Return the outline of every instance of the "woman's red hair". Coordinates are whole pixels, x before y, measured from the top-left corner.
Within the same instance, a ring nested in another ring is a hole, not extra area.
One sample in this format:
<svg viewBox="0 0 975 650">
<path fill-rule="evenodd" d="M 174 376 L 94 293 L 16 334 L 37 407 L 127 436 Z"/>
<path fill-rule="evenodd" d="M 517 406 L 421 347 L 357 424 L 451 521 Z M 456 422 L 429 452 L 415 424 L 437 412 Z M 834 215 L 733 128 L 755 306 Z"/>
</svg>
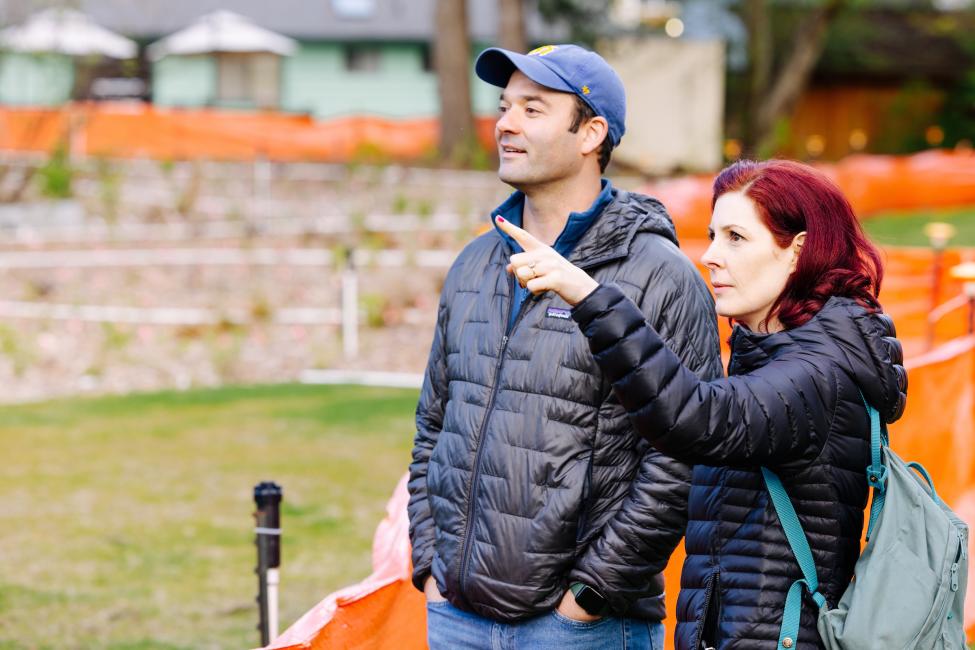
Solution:
<svg viewBox="0 0 975 650">
<path fill-rule="evenodd" d="M 853 298 L 867 309 L 880 310 L 878 297 L 883 276 L 880 252 L 866 237 L 848 201 L 834 183 L 814 168 L 793 161 L 775 160 L 760 162 L 742 160 L 724 169 L 714 181 L 712 209 L 719 197 L 728 192 L 742 192 L 755 203 L 758 213 L 780 247 L 785 248 L 791 245 L 795 236 L 804 230 L 807 234 L 797 264 L 784 289 L 772 306 L 767 320 L 774 317 L 787 329 L 799 326 L 811 319 L 832 295 Z"/>
</svg>

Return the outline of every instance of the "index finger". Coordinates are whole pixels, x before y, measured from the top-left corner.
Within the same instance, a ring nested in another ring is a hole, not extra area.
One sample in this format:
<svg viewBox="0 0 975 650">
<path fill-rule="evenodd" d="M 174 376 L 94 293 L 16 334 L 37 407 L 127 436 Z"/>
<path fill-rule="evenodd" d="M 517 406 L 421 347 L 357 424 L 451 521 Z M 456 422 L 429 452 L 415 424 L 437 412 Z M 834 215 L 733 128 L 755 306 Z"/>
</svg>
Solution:
<svg viewBox="0 0 975 650">
<path fill-rule="evenodd" d="M 499 216 L 495 218 L 497 226 L 504 232 L 513 238 L 521 247 L 525 252 L 545 247 L 545 245 L 528 232 L 506 220 Z"/>
</svg>

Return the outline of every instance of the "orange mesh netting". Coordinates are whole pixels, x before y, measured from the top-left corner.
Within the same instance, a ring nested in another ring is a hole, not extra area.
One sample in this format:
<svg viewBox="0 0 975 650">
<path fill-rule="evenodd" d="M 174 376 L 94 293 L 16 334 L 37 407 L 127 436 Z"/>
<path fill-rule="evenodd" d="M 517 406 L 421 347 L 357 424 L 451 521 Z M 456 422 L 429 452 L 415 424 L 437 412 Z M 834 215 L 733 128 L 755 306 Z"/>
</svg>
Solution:
<svg viewBox="0 0 975 650">
<path fill-rule="evenodd" d="M 817 166 L 837 183 L 849 200 L 858 215 L 867 215 L 882 210 L 912 210 L 975 204 L 975 152 L 933 150 L 907 156 L 856 155 L 848 157 L 835 164 Z M 710 213 L 712 175 L 701 175 L 662 180 L 647 184 L 639 190 L 657 198 L 665 205 L 672 216 L 682 238 L 706 239 Z"/>
<path fill-rule="evenodd" d="M 259 157 L 282 161 L 303 160 L 343 162 L 365 154 L 399 159 L 420 158 L 436 149 L 438 138 L 438 120 L 434 118 L 402 119 L 356 116 L 320 121 L 301 115 L 273 112 L 236 111 L 212 109 L 166 109 L 144 104 L 74 103 L 57 109 L 0 107 L 0 149 L 24 151 L 52 151 L 60 145 L 67 145 L 76 154 L 112 157 L 145 157 L 163 160 L 190 159 L 249 160 Z M 488 147 L 493 148 L 493 118 L 478 118 L 476 126 L 478 138 Z"/>
</svg>

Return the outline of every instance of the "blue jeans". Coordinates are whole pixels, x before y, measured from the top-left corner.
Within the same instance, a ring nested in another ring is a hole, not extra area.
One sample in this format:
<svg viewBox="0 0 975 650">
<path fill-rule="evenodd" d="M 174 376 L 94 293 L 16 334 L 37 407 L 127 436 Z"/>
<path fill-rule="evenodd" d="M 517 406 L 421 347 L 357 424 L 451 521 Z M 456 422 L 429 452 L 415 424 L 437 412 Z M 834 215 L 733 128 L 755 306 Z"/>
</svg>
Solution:
<svg viewBox="0 0 975 650">
<path fill-rule="evenodd" d="M 590 623 L 575 621 L 565 617 L 555 611 L 516 623 L 499 622 L 459 609 L 446 602 L 427 604 L 428 626 L 428 641 L 430 650 L 593 650 L 662 650 L 664 645 L 664 629 L 663 624 L 625 618 L 605 617 Z"/>
</svg>

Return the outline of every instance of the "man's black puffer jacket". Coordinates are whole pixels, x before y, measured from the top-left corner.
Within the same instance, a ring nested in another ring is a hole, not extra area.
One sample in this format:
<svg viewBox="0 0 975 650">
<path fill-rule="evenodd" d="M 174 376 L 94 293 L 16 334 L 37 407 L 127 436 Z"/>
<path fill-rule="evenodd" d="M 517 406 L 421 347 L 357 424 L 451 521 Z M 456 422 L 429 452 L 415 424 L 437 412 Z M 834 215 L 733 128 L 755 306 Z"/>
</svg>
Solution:
<svg viewBox="0 0 975 650">
<path fill-rule="evenodd" d="M 448 274 L 442 293 L 437 327 L 417 410 L 417 430 L 410 473 L 410 533 L 413 546 L 414 582 L 419 589 L 431 572 L 442 594 L 457 606 L 497 620 L 514 621 L 552 610 L 572 581 L 582 581 L 604 593 L 616 613 L 660 621 L 664 615 L 661 571 L 684 532 L 691 468 L 657 452 L 637 435 L 570 315 L 569 305 L 552 292 L 526 300 L 508 332 L 514 280 L 504 269 L 512 252 L 494 229 L 467 245 Z M 689 367 L 706 379 L 721 376 L 714 303 L 699 273 L 677 247 L 673 225 L 658 201 L 619 190 L 571 253 L 570 259 L 602 281 L 618 281 Z"/>
<path fill-rule="evenodd" d="M 677 614 L 676 649 L 699 650 L 701 638 L 720 650 L 776 649 L 787 590 L 802 575 L 767 493 L 759 468 L 765 465 L 779 474 L 794 504 L 813 551 L 823 594 L 833 607 L 851 580 L 859 550 L 867 492 L 865 469 L 869 462 L 869 420 L 859 391 L 889 423 L 899 418 L 905 405 L 906 375 L 891 321 L 883 314 L 872 314 L 850 299 L 833 296 L 809 322 L 790 330 L 761 335 L 737 326 L 733 334 L 729 378 L 704 383 L 683 367 L 618 287 L 603 284 L 575 308 L 573 314 L 638 431 L 659 449 L 695 466 L 690 497 L 686 549 Z M 816 605 L 805 597 L 798 648 L 822 647 L 816 629 Z"/>
</svg>

